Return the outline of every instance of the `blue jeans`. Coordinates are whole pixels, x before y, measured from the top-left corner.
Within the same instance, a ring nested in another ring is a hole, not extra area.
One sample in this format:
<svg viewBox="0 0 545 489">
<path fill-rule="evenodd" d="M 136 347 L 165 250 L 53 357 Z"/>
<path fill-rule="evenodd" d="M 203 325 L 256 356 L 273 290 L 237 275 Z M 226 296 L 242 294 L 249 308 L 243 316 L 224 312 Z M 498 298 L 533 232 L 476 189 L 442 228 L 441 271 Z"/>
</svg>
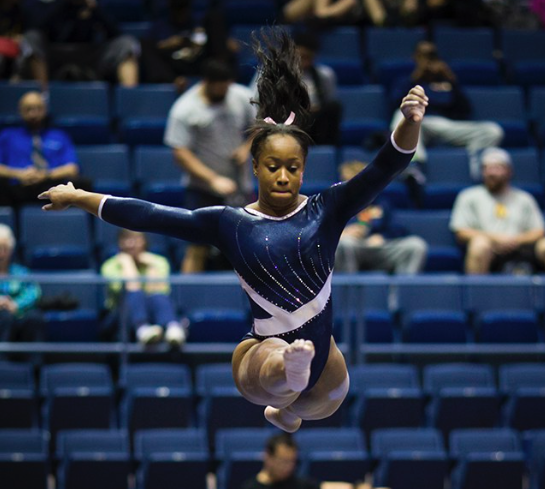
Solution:
<svg viewBox="0 0 545 489">
<path fill-rule="evenodd" d="M 177 320 L 173 303 L 169 295 L 163 294 L 158 294 L 148 295 L 143 290 L 126 292 L 125 301 L 124 305 L 127 309 L 127 317 L 130 328 L 135 329 L 144 324 L 157 324 L 165 327 L 169 322 Z"/>
</svg>

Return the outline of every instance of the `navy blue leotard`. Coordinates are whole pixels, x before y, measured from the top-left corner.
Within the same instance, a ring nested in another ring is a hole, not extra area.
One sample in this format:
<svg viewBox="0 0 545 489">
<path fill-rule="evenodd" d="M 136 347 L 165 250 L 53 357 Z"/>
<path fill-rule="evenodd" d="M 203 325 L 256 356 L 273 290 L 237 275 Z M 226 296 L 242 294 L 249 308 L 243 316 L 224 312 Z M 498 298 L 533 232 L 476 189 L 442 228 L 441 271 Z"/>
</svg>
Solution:
<svg viewBox="0 0 545 489">
<path fill-rule="evenodd" d="M 250 209 L 222 206 L 203 208 L 192 211 L 158 205 L 135 199 L 108 197 L 102 201 L 98 216 L 112 224 L 139 231 L 160 233 L 197 243 L 213 244 L 226 255 L 235 269 L 241 284 L 249 298 L 254 319 L 252 330 L 246 337 L 264 338 L 279 337 L 289 342 L 301 338 L 313 341 L 316 353 L 311 365 L 311 374 L 307 390 L 313 387 L 327 362 L 332 328 L 331 281 L 336 247 L 344 227 L 351 217 L 368 205 L 393 178 L 408 165 L 413 153 L 399 151 L 388 141 L 369 166 L 348 182 L 337 184 L 316 195 L 306 198 L 291 214 L 281 217 L 272 217 Z"/>
</svg>

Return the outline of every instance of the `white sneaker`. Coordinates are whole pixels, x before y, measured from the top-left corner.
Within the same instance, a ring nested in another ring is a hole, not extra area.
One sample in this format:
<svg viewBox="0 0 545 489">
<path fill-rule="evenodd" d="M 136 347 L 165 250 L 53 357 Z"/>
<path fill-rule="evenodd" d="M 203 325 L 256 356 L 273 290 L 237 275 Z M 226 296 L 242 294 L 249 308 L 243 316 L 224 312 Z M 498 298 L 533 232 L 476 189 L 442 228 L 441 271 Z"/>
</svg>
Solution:
<svg viewBox="0 0 545 489">
<path fill-rule="evenodd" d="M 186 333 L 184 328 L 177 322 L 173 322 L 168 324 L 165 335 L 165 340 L 169 343 L 171 347 L 179 347 L 185 343 L 186 339 Z"/>
<path fill-rule="evenodd" d="M 162 339 L 163 335 L 163 328 L 158 325 L 143 325 L 138 328 L 136 332 L 136 336 L 138 340 L 141 344 L 146 345 L 154 344 L 158 342 Z"/>
</svg>

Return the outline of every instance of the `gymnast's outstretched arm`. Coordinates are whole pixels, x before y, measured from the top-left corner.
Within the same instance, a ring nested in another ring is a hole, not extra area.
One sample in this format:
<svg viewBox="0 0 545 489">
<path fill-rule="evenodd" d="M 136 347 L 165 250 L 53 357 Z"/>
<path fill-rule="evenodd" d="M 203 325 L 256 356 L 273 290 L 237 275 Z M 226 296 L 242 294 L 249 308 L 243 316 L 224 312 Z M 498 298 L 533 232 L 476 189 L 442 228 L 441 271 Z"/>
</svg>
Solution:
<svg viewBox="0 0 545 489">
<path fill-rule="evenodd" d="M 339 217 L 347 220 L 372 202 L 381 191 L 402 171 L 407 167 L 411 160 L 418 142 L 420 126 L 429 100 L 421 86 L 415 86 L 409 92 L 402 102 L 400 107 L 404 117 L 392 134 L 389 142 L 384 145 L 372 162 L 361 172 L 350 180 L 331 189 L 335 195 Z"/>
<path fill-rule="evenodd" d="M 114 225 L 137 231 L 159 233 L 197 243 L 217 244 L 219 219 L 223 210 L 223 207 L 212 207 L 199 209 L 194 211 L 178 208 L 165 206 L 131 198 L 119 198 L 77 189 L 70 182 L 65 185 L 58 185 L 39 195 L 39 199 L 51 201 L 42 207 L 46 211 L 61 211 L 73 206 L 84 210 Z"/>
</svg>

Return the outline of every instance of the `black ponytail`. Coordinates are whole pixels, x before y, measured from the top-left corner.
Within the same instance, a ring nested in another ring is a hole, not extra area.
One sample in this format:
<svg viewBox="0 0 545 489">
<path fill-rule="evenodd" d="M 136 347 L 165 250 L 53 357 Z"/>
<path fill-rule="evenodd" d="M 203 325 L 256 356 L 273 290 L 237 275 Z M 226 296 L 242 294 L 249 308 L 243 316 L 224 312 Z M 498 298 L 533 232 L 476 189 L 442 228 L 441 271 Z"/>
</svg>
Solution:
<svg viewBox="0 0 545 489">
<path fill-rule="evenodd" d="M 253 157 L 257 159 L 263 142 L 272 134 L 283 134 L 290 135 L 299 141 L 306 158 L 309 145 L 312 141 L 306 132 L 310 119 L 310 98 L 306 87 L 302 79 L 299 56 L 294 43 L 290 36 L 284 29 L 277 27 L 261 28 L 259 37 L 254 31 L 252 38 L 254 51 L 260 63 L 257 82 L 258 98 L 251 102 L 258 106 L 257 120 L 250 130 L 253 137 L 251 152 Z M 291 125 L 284 124 L 292 112 L 296 115 L 294 121 Z M 265 122 L 266 118 L 272 119 L 277 125 Z"/>
</svg>

